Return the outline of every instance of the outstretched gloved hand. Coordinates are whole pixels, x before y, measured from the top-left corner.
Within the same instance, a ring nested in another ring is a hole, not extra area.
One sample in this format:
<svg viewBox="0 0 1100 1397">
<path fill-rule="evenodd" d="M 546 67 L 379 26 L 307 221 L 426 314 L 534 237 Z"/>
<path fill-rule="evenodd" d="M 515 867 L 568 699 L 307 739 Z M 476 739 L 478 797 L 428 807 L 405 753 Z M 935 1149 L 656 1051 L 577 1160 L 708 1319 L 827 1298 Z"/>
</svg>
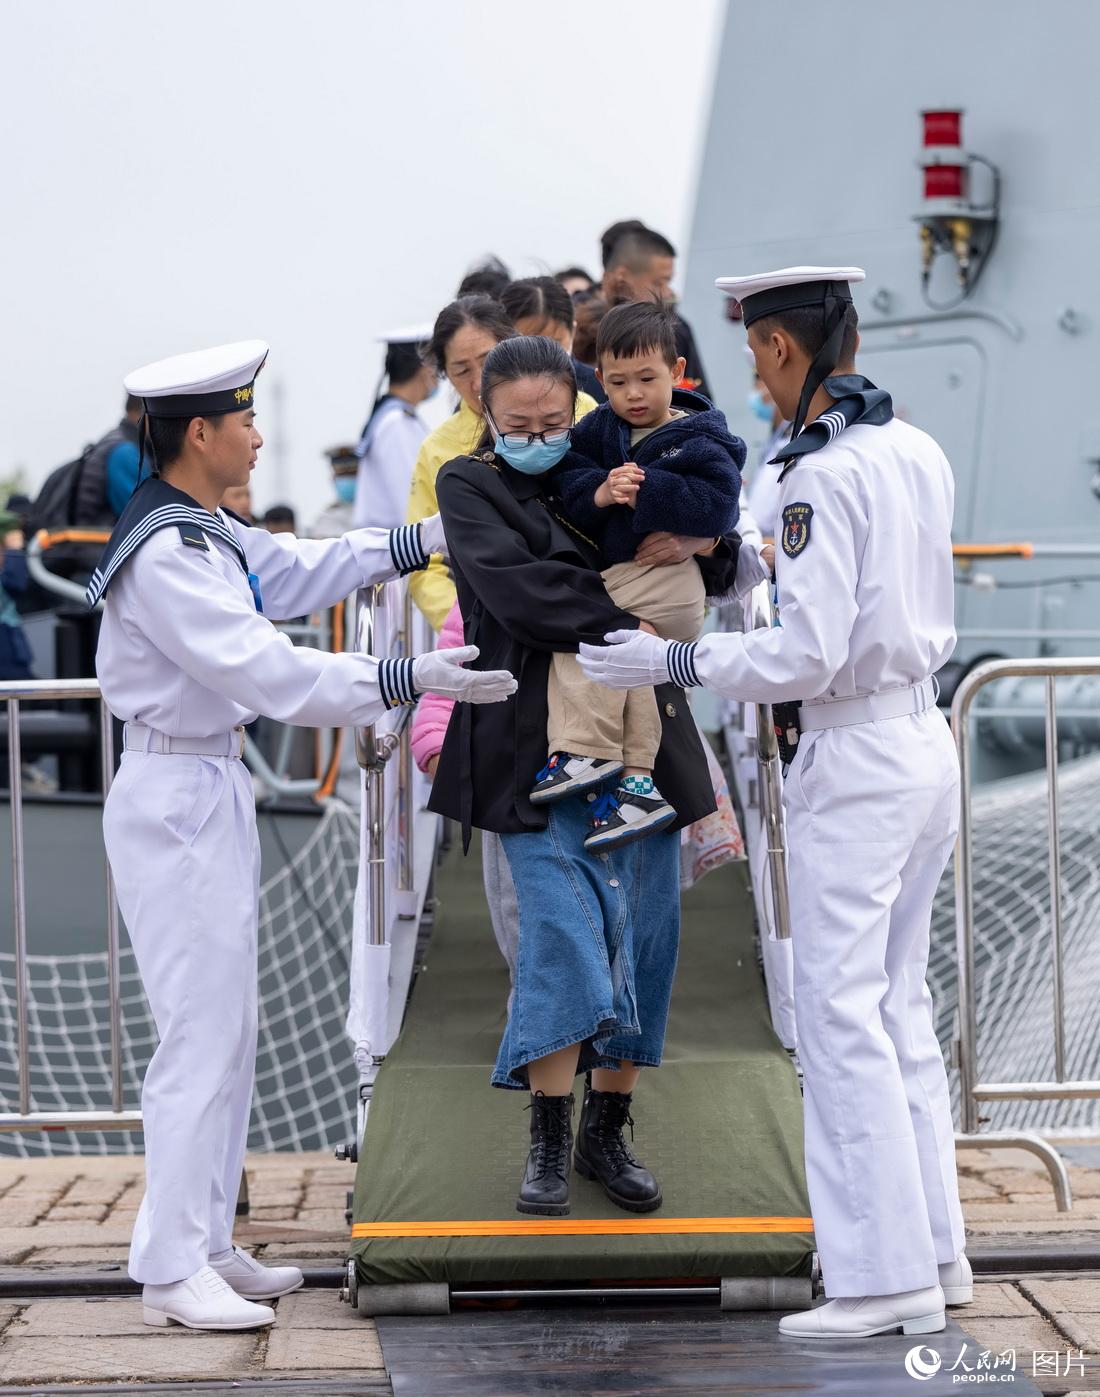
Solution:
<svg viewBox="0 0 1100 1397">
<path fill-rule="evenodd" d="M 578 660 L 583 671 L 589 679 L 611 688 L 626 689 L 651 686 L 668 682 L 670 677 L 667 659 L 668 641 L 640 630 L 619 630 L 606 634 L 604 646 L 581 643 L 578 653 Z"/>
<path fill-rule="evenodd" d="M 449 557 L 441 516 L 437 513 L 420 521 L 420 538 L 424 552 L 430 555 L 435 554 L 441 555 L 445 558 Z"/>
<path fill-rule="evenodd" d="M 413 661 L 412 673 L 414 686 L 418 692 L 430 692 L 462 702 L 475 703 L 491 703 L 503 701 L 516 692 L 519 683 L 508 670 L 480 671 L 462 668 L 465 663 L 477 658 L 479 651 L 475 645 L 452 648 L 446 648 L 418 656 Z"/>
</svg>

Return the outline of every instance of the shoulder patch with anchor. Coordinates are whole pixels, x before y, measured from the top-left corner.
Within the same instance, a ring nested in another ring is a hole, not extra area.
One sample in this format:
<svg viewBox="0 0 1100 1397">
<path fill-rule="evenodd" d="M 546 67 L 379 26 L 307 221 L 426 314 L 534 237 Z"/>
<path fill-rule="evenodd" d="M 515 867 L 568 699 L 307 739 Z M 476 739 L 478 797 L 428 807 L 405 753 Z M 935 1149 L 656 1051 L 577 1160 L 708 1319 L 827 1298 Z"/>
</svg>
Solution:
<svg viewBox="0 0 1100 1397">
<path fill-rule="evenodd" d="M 814 511 L 810 504 L 803 502 L 794 502 L 784 507 L 782 515 L 783 525 L 781 540 L 783 551 L 786 556 L 793 559 L 806 549 L 810 540 L 812 518 Z"/>
<path fill-rule="evenodd" d="M 178 526 L 182 544 L 204 551 L 209 551 L 209 544 L 205 534 L 201 527 L 195 524 L 187 523 L 182 523 Z"/>
</svg>

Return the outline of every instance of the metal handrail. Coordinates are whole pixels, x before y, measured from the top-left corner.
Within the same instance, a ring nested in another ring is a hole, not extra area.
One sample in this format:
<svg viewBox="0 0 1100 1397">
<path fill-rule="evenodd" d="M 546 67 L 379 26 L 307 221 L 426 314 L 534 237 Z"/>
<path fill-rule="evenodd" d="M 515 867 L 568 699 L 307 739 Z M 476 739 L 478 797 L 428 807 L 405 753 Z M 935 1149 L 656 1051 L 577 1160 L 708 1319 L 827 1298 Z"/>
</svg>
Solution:
<svg viewBox="0 0 1100 1397">
<path fill-rule="evenodd" d="M 12 844 L 12 894 L 16 979 L 16 1040 L 19 1111 L 0 1113 L 0 1131 L 65 1127 L 73 1129 L 141 1129 L 141 1112 L 123 1110 L 120 946 L 118 908 L 110 865 L 106 860 L 108 992 L 110 1045 L 111 1111 L 34 1112 L 30 1089 L 29 1016 L 30 993 L 26 898 L 20 718 L 22 700 L 48 700 L 87 699 L 99 702 L 103 794 L 105 800 L 114 774 L 113 720 L 95 681 L 75 680 L 0 681 L 0 697 L 7 705 L 8 729 L 7 733 Z"/>
<path fill-rule="evenodd" d="M 782 808 L 782 767 L 772 707 L 769 703 L 756 703 L 756 744 L 761 810 L 767 844 L 767 857 L 772 894 L 775 937 L 779 940 L 790 940 L 791 928 L 785 835 Z M 776 612 L 771 586 L 762 581 L 751 594 L 752 629 L 771 628 L 776 624 Z"/>
<path fill-rule="evenodd" d="M 959 757 L 961 787 L 960 828 L 955 861 L 955 895 L 959 1017 L 958 1059 L 962 1132 L 955 1143 L 983 1148 L 991 1146 L 1022 1146 L 1040 1155 L 1050 1171 L 1059 1210 L 1067 1211 L 1073 1200 L 1064 1164 L 1054 1147 L 1034 1133 L 980 1132 L 979 1100 L 1056 1100 L 1100 1097 L 1100 1080 L 1066 1081 L 1065 1067 L 1064 955 L 1058 762 L 1056 681 L 1058 677 L 1100 675 L 1100 658 L 994 660 L 975 667 L 960 683 L 952 701 L 951 726 Z M 973 837 L 971 741 L 969 720 L 973 703 L 980 690 L 999 679 L 1014 677 L 1042 677 L 1045 681 L 1045 764 L 1047 783 L 1047 844 L 1050 893 L 1053 1018 L 1055 1076 L 1052 1081 L 1016 1082 L 978 1082 L 977 1019 L 974 962 Z"/>
</svg>

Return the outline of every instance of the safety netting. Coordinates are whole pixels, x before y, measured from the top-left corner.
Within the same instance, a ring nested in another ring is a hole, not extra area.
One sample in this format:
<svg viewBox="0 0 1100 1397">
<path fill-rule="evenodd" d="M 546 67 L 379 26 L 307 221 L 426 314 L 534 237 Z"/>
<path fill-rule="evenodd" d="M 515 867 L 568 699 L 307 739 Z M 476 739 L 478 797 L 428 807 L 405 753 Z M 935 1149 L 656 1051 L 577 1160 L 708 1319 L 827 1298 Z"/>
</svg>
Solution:
<svg viewBox="0 0 1100 1397">
<path fill-rule="evenodd" d="M 259 925 L 259 1052 L 249 1147 L 256 1150 L 312 1150 L 353 1138 L 357 1076 L 346 1031 L 353 911 L 359 863 L 360 813 L 342 802 L 330 801 L 309 838 L 261 887 Z M 107 953 L 29 956 L 29 1057 L 34 1110 L 103 1110 L 111 1101 Z M 156 1045 L 155 1029 L 130 946 L 124 939 L 121 957 L 122 1055 L 125 1108 L 139 1107 L 141 1078 Z M 141 1153 L 141 1133 L 58 1131 L 0 1135 L 0 1154 L 30 1156 L 85 1153 Z M 9 1049 L 0 1059 L 0 1099 L 6 1112 L 18 1110 L 15 965 L 12 954 L 0 955 L 0 1036 Z"/>
</svg>

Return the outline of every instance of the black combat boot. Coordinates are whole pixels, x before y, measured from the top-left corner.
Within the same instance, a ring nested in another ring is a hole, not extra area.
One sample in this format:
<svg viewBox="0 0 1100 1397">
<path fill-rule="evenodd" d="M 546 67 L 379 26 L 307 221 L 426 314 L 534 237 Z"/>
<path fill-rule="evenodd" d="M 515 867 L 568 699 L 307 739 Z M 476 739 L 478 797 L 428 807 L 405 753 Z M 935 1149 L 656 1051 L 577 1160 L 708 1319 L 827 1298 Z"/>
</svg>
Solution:
<svg viewBox="0 0 1100 1397">
<path fill-rule="evenodd" d="M 661 1190 L 653 1175 L 639 1162 L 625 1142 L 622 1132 L 624 1125 L 629 1125 L 633 1139 L 633 1122 L 629 1110 L 632 1098 L 630 1094 L 602 1092 L 590 1087 L 585 1094 L 574 1157 L 576 1172 L 585 1178 L 598 1180 L 611 1202 L 626 1210 L 641 1213 L 656 1210 L 662 1202 Z"/>
<path fill-rule="evenodd" d="M 574 1096 L 548 1096 L 536 1091 L 531 1098 L 531 1146 L 524 1177 L 517 1200 L 517 1211 L 541 1215 L 562 1216 L 569 1213 L 569 1166 L 573 1141 L 571 1124 Z"/>
</svg>

